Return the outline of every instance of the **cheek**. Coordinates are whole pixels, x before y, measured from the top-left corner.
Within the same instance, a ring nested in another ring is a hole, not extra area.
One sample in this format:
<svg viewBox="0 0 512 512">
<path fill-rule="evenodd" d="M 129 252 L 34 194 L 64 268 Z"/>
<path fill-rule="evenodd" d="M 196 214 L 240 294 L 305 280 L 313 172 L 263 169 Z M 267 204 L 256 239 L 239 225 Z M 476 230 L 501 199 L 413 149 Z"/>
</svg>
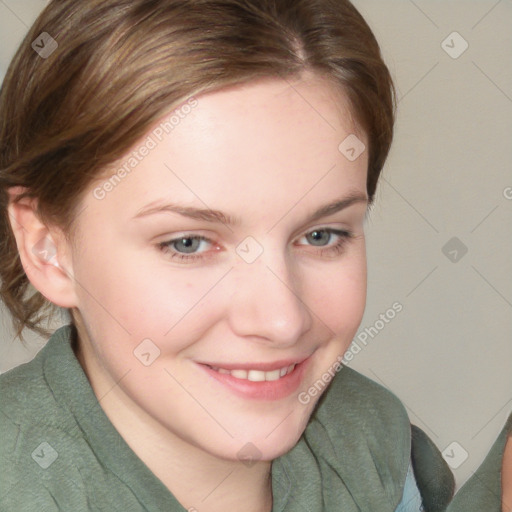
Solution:
<svg viewBox="0 0 512 512">
<path fill-rule="evenodd" d="M 314 282 L 309 283 L 312 309 L 329 329 L 349 343 L 360 324 L 363 316 L 366 303 L 367 275 L 364 245 L 352 253 L 350 258 L 342 259 L 338 263 L 325 268 L 321 275 L 317 275 L 316 285 Z"/>
<path fill-rule="evenodd" d="M 100 254 L 82 252 L 75 266 L 76 281 L 87 285 L 78 287 L 81 314 L 97 335 L 105 338 L 107 334 L 116 339 L 130 339 L 128 350 L 132 350 L 135 345 L 146 338 L 153 339 L 160 344 L 173 343 L 168 349 L 178 350 L 201 333 L 218 313 L 218 307 L 210 301 L 205 300 L 209 292 L 225 271 L 221 268 L 215 269 L 180 269 L 168 266 L 163 262 L 157 267 L 153 264 L 149 264 L 136 252 L 124 252 L 116 248 L 116 244 L 111 244 Z M 206 301 L 209 305 L 207 309 L 203 306 Z"/>
<path fill-rule="evenodd" d="M 221 303 L 218 299 L 219 287 L 215 288 L 220 278 L 225 272 L 224 268 L 182 270 L 164 266 L 159 270 L 151 268 L 128 278 L 130 303 L 126 303 L 122 306 L 119 314 L 130 327 L 131 331 L 141 337 L 153 336 L 165 343 L 172 344 L 172 348 L 177 350 L 188 345 L 189 341 L 200 337 L 219 316 L 222 309 Z"/>
</svg>

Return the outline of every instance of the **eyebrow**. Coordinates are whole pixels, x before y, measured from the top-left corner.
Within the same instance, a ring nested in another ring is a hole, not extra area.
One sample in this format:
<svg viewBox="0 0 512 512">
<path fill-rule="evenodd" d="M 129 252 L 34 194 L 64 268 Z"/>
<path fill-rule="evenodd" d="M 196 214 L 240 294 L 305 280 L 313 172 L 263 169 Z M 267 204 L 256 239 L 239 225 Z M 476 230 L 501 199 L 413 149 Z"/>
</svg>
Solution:
<svg viewBox="0 0 512 512">
<path fill-rule="evenodd" d="M 160 200 L 151 203 L 139 210 L 133 219 L 136 219 L 160 213 L 175 213 L 187 218 L 215 223 L 221 223 L 228 226 L 237 226 L 241 224 L 240 219 L 218 210 L 207 208 L 203 209 L 194 207 L 190 207 L 173 203 L 164 203 Z M 306 222 L 312 222 L 334 214 L 351 206 L 357 203 L 368 203 L 368 199 L 366 195 L 359 192 L 354 192 L 344 198 L 338 199 L 326 205 L 320 207 L 307 217 Z"/>
<path fill-rule="evenodd" d="M 368 199 L 366 195 L 357 192 L 350 195 L 344 198 L 336 200 L 326 205 L 321 207 L 316 210 L 306 219 L 310 222 L 312 222 L 320 219 L 334 214 L 347 208 L 354 204 L 361 203 L 368 204 Z"/>
<path fill-rule="evenodd" d="M 208 208 L 203 209 L 171 203 L 162 204 L 162 201 L 156 201 L 142 208 L 133 218 L 135 219 L 159 213 L 175 213 L 188 218 L 216 223 L 221 223 L 227 225 L 240 225 L 240 220 L 219 210 L 213 210 Z"/>
</svg>

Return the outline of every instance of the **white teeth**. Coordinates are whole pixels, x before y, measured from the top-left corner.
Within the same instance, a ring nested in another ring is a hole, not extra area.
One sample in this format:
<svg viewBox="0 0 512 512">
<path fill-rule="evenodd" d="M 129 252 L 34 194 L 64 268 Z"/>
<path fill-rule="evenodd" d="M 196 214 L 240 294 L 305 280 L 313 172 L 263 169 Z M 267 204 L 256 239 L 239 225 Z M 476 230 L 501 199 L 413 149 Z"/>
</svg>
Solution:
<svg viewBox="0 0 512 512">
<path fill-rule="evenodd" d="M 233 377 L 243 380 L 248 380 L 253 382 L 276 381 L 292 372 L 297 364 L 293 364 L 286 367 L 270 371 L 250 370 L 249 371 L 241 369 L 233 370 L 229 370 L 212 366 L 212 369 L 221 374 L 229 374 Z"/>
<path fill-rule="evenodd" d="M 267 372 L 255 370 L 250 370 L 247 375 L 247 379 L 250 381 L 257 382 L 265 381 L 266 373 Z"/>
<path fill-rule="evenodd" d="M 248 376 L 248 372 L 245 370 L 232 370 L 230 373 L 232 374 L 230 375 L 236 378 L 243 379 L 247 380 Z"/>
<path fill-rule="evenodd" d="M 280 369 L 272 371 L 266 372 L 265 373 L 265 380 L 270 381 L 274 381 L 279 379 L 280 377 Z"/>
</svg>

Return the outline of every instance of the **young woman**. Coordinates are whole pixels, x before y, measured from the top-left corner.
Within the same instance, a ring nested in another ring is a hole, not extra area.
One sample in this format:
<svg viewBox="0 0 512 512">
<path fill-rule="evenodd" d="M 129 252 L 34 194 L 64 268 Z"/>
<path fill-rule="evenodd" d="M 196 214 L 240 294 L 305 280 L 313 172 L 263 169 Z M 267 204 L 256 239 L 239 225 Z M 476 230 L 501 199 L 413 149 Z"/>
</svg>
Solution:
<svg viewBox="0 0 512 512">
<path fill-rule="evenodd" d="M 445 509 L 453 490 L 453 479 L 437 449 L 419 429 L 411 429 L 405 410 L 392 394 L 343 365 L 343 356 L 362 319 L 366 294 L 364 220 L 391 144 L 394 116 L 393 85 L 370 28 L 347 0 L 117 0 L 81 2 L 51 1 L 28 34 L 10 66 L 1 93 L 0 155 L 2 295 L 19 331 L 26 327 L 42 331 L 50 303 L 71 312 L 71 324 L 58 330 L 33 361 L 2 375 L 2 457 L 10 470 L 2 476 L 0 510 L 308 511 L 436 511 Z"/>
</svg>

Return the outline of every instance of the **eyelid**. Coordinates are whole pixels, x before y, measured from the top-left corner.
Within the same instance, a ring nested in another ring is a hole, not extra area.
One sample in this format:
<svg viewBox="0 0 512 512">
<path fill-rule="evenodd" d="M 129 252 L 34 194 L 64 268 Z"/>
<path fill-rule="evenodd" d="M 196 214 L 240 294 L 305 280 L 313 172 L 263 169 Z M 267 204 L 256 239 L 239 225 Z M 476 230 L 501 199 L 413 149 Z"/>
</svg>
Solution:
<svg viewBox="0 0 512 512">
<path fill-rule="evenodd" d="M 320 246 L 308 245 L 309 248 L 316 249 L 316 251 L 321 257 L 326 253 L 336 252 L 341 252 L 345 244 L 349 242 L 351 239 L 355 238 L 355 234 L 351 230 L 327 227 L 322 227 L 318 228 L 314 228 L 307 231 L 302 236 L 298 238 L 299 240 L 304 237 L 311 233 L 318 231 L 325 231 L 334 236 L 339 237 L 338 241 L 325 246 Z"/>
<path fill-rule="evenodd" d="M 168 251 L 172 253 L 170 259 L 177 259 L 182 260 L 185 264 L 200 260 L 205 261 L 214 256 L 211 251 L 196 253 L 181 253 L 177 251 L 173 251 L 171 247 L 174 243 L 184 239 L 194 239 L 207 242 L 212 245 L 216 245 L 216 242 L 210 238 L 203 235 L 192 233 L 188 233 L 184 233 L 157 244 L 160 249 L 164 252 Z M 327 226 L 315 227 L 309 229 L 297 238 L 302 238 L 316 231 L 325 231 L 335 236 L 341 237 L 336 243 L 325 246 L 308 246 L 317 249 L 317 254 L 322 256 L 326 253 L 337 255 L 342 252 L 346 243 L 355 236 L 351 230 L 345 229 L 335 228 Z M 219 252 L 219 247 L 217 243 L 217 249 L 214 253 Z"/>
<path fill-rule="evenodd" d="M 172 236 L 172 238 L 166 237 L 157 237 L 164 239 L 157 245 L 162 245 L 166 244 L 169 245 L 174 242 L 189 238 L 197 239 L 206 241 L 212 244 L 217 244 L 212 237 L 192 231 L 184 231 Z M 335 227 L 323 225 L 308 228 L 306 231 L 302 231 L 300 235 L 296 236 L 293 240 L 297 240 L 315 231 L 326 231 L 334 234 L 348 236 L 353 236 L 353 231 L 349 228 Z"/>
<path fill-rule="evenodd" d="M 203 235 L 191 233 L 184 233 L 179 235 L 172 238 L 168 238 L 163 240 L 156 245 L 163 246 L 170 246 L 175 243 L 185 239 L 192 239 L 206 242 L 212 245 L 216 245 L 216 242 L 211 238 Z"/>
<path fill-rule="evenodd" d="M 321 227 L 316 227 L 308 229 L 307 231 L 303 232 L 304 233 L 295 239 L 298 240 L 314 232 L 321 232 L 325 231 L 331 234 L 339 236 L 352 236 L 351 230 L 343 228 L 337 228 L 326 226 L 319 226 Z"/>
</svg>

